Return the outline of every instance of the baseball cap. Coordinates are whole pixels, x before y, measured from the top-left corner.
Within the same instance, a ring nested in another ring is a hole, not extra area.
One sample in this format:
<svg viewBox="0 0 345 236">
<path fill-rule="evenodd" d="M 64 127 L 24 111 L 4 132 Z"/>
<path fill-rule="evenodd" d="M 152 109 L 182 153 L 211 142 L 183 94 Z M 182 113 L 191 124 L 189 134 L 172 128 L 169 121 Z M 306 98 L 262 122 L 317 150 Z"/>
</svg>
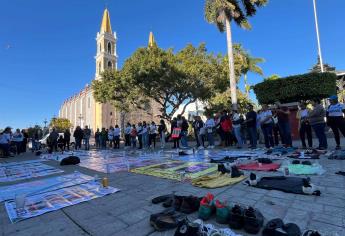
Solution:
<svg viewBox="0 0 345 236">
<path fill-rule="evenodd" d="M 337 95 L 333 95 L 329 97 L 329 100 L 337 100 L 338 99 Z"/>
</svg>

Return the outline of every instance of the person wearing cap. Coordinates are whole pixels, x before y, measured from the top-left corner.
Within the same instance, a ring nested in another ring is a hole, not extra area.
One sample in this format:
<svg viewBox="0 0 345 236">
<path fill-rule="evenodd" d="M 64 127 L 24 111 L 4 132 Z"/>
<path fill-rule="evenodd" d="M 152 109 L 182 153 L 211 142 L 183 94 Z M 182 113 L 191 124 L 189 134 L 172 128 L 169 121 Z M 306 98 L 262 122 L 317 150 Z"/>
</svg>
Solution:
<svg viewBox="0 0 345 236">
<path fill-rule="evenodd" d="M 336 143 L 336 149 L 340 149 L 340 140 L 339 129 L 345 138 L 345 121 L 344 117 L 345 111 L 345 105 L 341 103 L 338 102 L 338 96 L 334 95 L 329 98 L 330 104 L 327 109 L 326 115 L 327 119 L 327 125 L 332 129 Z"/>
</svg>

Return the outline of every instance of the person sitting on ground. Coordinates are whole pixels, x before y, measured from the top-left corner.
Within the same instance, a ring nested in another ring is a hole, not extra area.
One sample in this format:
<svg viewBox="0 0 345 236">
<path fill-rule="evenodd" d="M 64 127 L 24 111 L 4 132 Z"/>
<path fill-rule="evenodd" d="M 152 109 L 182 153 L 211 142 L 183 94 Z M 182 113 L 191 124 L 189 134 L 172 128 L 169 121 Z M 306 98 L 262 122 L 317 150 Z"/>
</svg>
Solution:
<svg viewBox="0 0 345 236">
<path fill-rule="evenodd" d="M 10 157 L 10 151 L 11 133 L 11 129 L 10 127 L 6 127 L 4 131 L 0 134 L 0 149 L 2 149 L 4 158 L 5 157 Z"/>
<path fill-rule="evenodd" d="M 336 149 L 341 149 L 340 144 L 340 138 L 339 131 L 341 132 L 344 137 L 345 137 L 345 120 L 344 116 L 345 112 L 345 105 L 341 103 L 338 102 L 338 98 L 335 94 L 329 98 L 330 104 L 327 110 L 326 116 L 327 118 L 327 125 L 332 129 L 336 143 Z"/>
<path fill-rule="evenodd" d="M 61 135 L 60 135 L 57 141 L 58 148 L 61 150 L 62 153 L 65 149 L 65 141 L 63 136 Z"/>
</svg>

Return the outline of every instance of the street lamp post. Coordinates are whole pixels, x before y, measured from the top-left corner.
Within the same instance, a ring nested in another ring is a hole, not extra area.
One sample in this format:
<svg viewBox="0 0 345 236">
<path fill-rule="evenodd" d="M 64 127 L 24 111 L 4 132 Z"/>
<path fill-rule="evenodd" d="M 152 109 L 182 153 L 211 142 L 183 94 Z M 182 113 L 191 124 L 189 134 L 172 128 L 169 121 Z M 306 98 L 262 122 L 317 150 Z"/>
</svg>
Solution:
<svg viewBox="0 0 345 236">
<path fill-rule="evenodd" d="M 316 4 L 316 0 L 313 0 L 314 13 L 315 21 L 316 32 L 317 36 L 318 52 L 319 57 L 320 61 L 321 72 L 324 72 L 324 70 L 322 56 L 320 42 L 320 38 L 319 34 L 318 23 L 317 15 Z"/>
</svg>

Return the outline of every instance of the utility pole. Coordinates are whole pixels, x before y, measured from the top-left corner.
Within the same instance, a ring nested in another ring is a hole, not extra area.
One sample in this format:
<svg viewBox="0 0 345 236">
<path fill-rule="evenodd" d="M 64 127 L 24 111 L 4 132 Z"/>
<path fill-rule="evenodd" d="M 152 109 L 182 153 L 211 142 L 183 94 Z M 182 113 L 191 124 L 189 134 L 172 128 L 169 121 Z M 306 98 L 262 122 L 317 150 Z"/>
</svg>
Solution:
<svg viewBox="0 0 345 236">
<path fill-rule="evenodd" d="M 313 0 L 314 13 L 315 21 L 316 32 L 317 36 L 318 52 L 319 58 L 320 60 L 321 72 L 324 72 L 324 70 L 322 56 L 320 42 L 320 38 L 319 34 L 318 23 L 317 13 L 316 6 L 316 0 Z"/>
</svg>

